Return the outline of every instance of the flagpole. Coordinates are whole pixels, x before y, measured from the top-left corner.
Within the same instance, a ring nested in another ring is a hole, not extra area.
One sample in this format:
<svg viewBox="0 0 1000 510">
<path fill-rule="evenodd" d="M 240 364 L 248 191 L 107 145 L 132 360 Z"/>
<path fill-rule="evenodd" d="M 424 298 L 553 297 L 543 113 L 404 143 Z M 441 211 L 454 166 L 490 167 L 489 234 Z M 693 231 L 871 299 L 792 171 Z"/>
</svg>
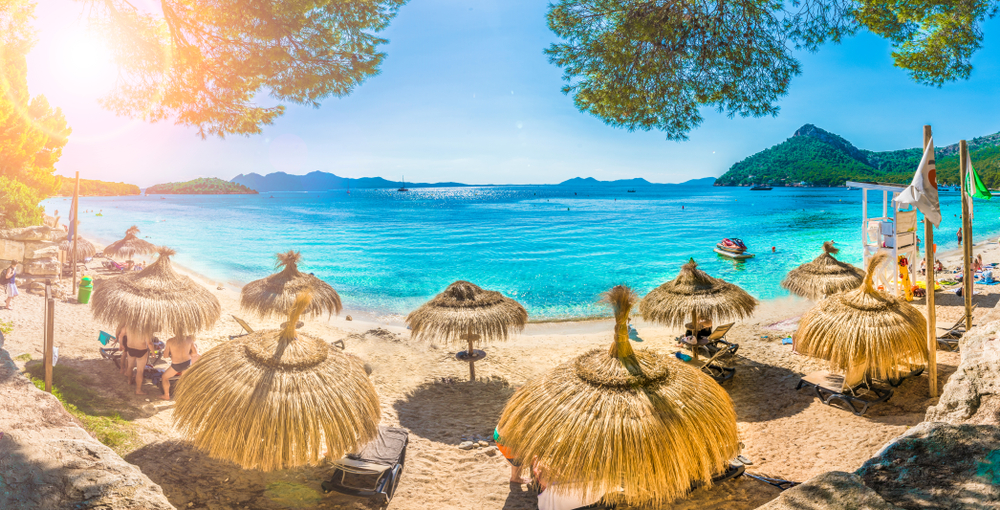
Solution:
<svg viewBox="0 0 1000 510">
<path fill-rule="evenodd" d="M 80 183 L 78 170 L 75 174 L 75 180 L 74 197 L 72 203 L 73 210 L 72 213 L 72 223 L 71 227 L 72 235 L 72 253 L 71 257 L 72 263 L 73 295 L 77 294 L 77 248 L 78 228 L 79 224 L 78 215 L 79 187 Z"/>
<path fill-rule="evenodd" d="M 962 196 L 962 209 L 963 253 L 964 264 L 963 271 L 963 291 L 966 319 L 966 333 L 972 328 L 972 304 L 973 282 L 971 266 L 971 260 L 973 255 L 972 244 L 972 223 L 970 215 L 970 205 L 971 199 L 968 178 L 969 155 L 966 139 L 959 142 L 960 148 L 960 169 Z"/>
<path fill-rule="evenodd" d="M 928 349 L 928 371 L 930 391 L 931 398 L 938 397 L 936 352 L 937 347 L 935 299 L 935 291 L 936 281 L 934 273 L 934 250 L 933 225 L 925 214 L 924 220 L 925 232 L 925 253 L 927 261 L 926 270 L 927 333 Z M 935 165 L 932 141 L 932 131 L 930 125 L 924 125 L 923 130 L 923 149 L 931 151 L 930 164 Z M 936 182 L 932 183 L 936 186 Z"/>
</svg>

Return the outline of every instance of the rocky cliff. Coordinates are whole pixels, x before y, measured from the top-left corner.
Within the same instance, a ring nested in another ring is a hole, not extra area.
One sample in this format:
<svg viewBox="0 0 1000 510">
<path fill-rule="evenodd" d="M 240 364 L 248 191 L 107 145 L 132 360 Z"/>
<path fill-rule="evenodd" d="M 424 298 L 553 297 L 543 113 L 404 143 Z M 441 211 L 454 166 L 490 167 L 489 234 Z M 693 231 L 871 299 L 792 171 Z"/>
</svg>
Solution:
<svg viewBox="0 0 1000 510">
<path fill-rule="evenodd" d="M 136 467 L 126 462 L 110 449 L 93 438 L 67 413 L 55 397 L 38 389 L 22 375 L 0 343 L 0 510 L 59 510 L 63 509 L 142 510 L 165 510 L 174 509 L 157 486 Z"/>
</svg>

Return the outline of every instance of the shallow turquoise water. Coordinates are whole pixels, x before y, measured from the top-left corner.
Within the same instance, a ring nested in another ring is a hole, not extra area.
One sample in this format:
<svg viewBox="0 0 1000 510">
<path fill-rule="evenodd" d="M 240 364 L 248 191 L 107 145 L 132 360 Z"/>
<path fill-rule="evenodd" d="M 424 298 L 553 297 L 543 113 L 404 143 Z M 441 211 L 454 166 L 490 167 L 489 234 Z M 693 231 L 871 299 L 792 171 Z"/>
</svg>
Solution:
<svg viewBox="0 0 1000 510">
<path fill-rule="evenodd" d="M 631 284 L 641 295 L 675 276 L 679 266 L 692 257 L 711 275 L 732 281 L 762 299 L 788 295 L 778 284 L 788 270 L 819 255 L 821 242 L 834 239 L 842 249 L 841 259 L 860 263 L 861 192 L 842 189 L 777 188 L 768 192 L 752 192 L 744 188 L 643 187 L 630 194 L 623 188 L 515 186 L 503 187 L 415 189 L 405 194 L 390 190 L 359 190 L 318 193 L 268 193 L 256 196 L 194 196 L 82 198 L 80 210 L 103 211 L 103 217 L 81 212 L 82 234 L 106 244 L 122 237 L 128 226 L 137 224 L 150 241 L 177 249 L 176 262 L 217 280 L 242 284 L 273 273 L 274 253 L 291 249 L 303 251 L 302 268 L 334 285 L 349 310 L 384 314 L 407 313 L 457 279 L 465 279 L 520 300 L 534 319 L 557 319 L 607 315 L 607 309 L 594 303 L 600 293 L 619 283 Z M 955 247 L 960 208 L 958 193 L 942 194 L 944 220 L 936 237 L 940 250 Z M 975 228 L 977 239 L 1000 230 L 1000 198 L 991 202 L 977 201 Z M 711 250 L 722 237 L 741 237 L 757 257 L 736 264 Z M 58 197 L 45 202 L 48 212 L 59 209 L 65 219 L 70 201 Z M 881 193 L 870 192 L 870 207 L 881 209 Z"/>
</svg>

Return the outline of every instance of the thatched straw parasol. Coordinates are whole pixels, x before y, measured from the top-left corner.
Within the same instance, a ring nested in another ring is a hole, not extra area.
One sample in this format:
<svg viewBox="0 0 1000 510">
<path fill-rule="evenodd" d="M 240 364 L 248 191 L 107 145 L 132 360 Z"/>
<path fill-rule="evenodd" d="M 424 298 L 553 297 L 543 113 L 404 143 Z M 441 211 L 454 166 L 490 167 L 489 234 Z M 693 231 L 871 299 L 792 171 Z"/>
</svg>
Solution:
<svg viewBox="0 0 1000 510">
<path fill-rule="evenodd" d="M 124 324 L 131 334 L 149 338 L 156 332 L 170 329 L 176 334 L 191 334 L 212 327 L 219 318 L 221 311 L 220 303 L 213 294 L 187 276 L 178 274 L 172 267 L 169 257 L 176 253 L 170 248 L 160 247 L 158 259 L 142 271 L 99 282 L 95 287 L 92 298 L 92 310 L 95 318 L 112 325 Z"/>
<path fill-rule="evenodd" d="M 283 270 L 262 279 L 253 281 L 244 286 L 241 292 L 241 307 L 261 317 L 276 316 L 286 317 L 294 304 L 297 294 L 310 289 L 313 296 L 312 303 L 305 313 L 315 316 L 339 314 L 342 309 L 342 305 L 340 297 L 333 287 L 311 274 L 303 274 L 297 269 L 302 253 L 294 251 L 289 252 L 276 254 L 277 262 L 276 267 Z"/>
<path fill-rule="evenodd" d="M 308 308 L 310 295 L 307 290 L 298 297 L 284 330 L 262 330 L 219 345 L 210 350 L 183 375 L 177 392 L 174 416 L 178 427 L 193 438 L 195 446 L 205 451 L 212 457 L 231 461 L 246 469 L 273 470 L 290 468 L 316 462 L 324 455 L 337 459 L 377 436 L 380 411 L 378 396 L 359 358 L 334 349 L 323 340 L 295 331 L 298 316 Z"/>
<path fill-rule="evenodd" d="M 130 259 L 135 255 L 150 254 L 157 252 L 157 247 L 151 243 L 137 237 L 139 231 L 138 227 L 134 225 L 127 230 L 124 238 L 109 245 L 105 248 L 104 253 L 107 256 L 121 256 Z"/>
<path fill-rule="evenodd" d="M 872 284 L 873 271 L 886 260 L 886 255 L 880 252 L 870 260 L 862 285 L 854 290 L 831 296 L 821 301 L 802 317 L 795 339 L 795 347 L 798 352 L 830 361 L 831 368 L 846 373 L 862 373 L 874 379 L 898 379 L 915 366 L 925 366 L 928 358 L 928 346 L 926 338 L 926 323 L 922 313 L 905 301 L 877 291 Z"/>
<path fill-rule="evenodd" d="M 482 343 L 508 339 L 511 333 L 522 331 L 527 321 L 527 313 L 522 305 L 498 292 L 485 290 L 467 281 L 457 281 L 406 317 L 406 323 L 411 329 L 413 338 L 420 339 L 438 338 L 448 343 L 458 340 L 468 341 L 468 351 L 459 354 L 459 359 L 468 361 L 470 366 L 470 380 L 475 380 L 474 362 L 486 355 L 474 349 L 474 342 Z"/>
<path fill-rule="evenodd" d="M 76 238 L 76 259 L 79 261 L 87 258 L 92 257 L 96 254 L 96 249 L 92 243 L 78 236 Z M 73 249 L 73 243 L 68 240 L 63 240 L 59 246 L 60 250 L 65 251 L 71 254 Z"/>
<path fill-rule="evenodd" d="M 818 300 L 830 295 L 857 288 L 865 277 L 865 271 L 852 265 L 839 261 L 832 256 L 840 251 L 828 241 L 823 243 L 824 253 L 812 261 L 801 265 L 790 271 L 781 283 L 782 287 L 800 296 L 814 300 Z"/>
<path fill-rule="evenodd" d="M 713 323 L 728 320 L 742 319 L 750 316 L 758 303 L 755 299 L 737 285 L 710 276 L 698 268 L 693 258 L 688 263 L 684 264 L 676 278 L 655 288 L 644 297 L 638 307 L 644 319 L 669 326 L 683 326 L 687 317 L 692 317 L 692 330 L 697 335 L 699 318 L 712 320 Z M 697 360 L 697 349 L 693 349 L 693 354 Z"/>
<path fill-rule="evenodd" d="M 520 460 L 537 459 L 544 466 L 554 469 L 546 477 L 556 484 L 555 488 L 585 493 L 588 497 L 606 494 L 622 487 L 626 505 L 666 505 L 689 492 L 694 481 L 711 485 L 712 476 L 722 472 L 739 452 L 735 410 L 728 394 L 708 376 L 669 355 L 649 350 L 633 351 L 628 339 L 628 315 L 637 298 L 631 289 L 618 285 L 604 296 L 614 308 L 616 322 L 614 340 L 610 350 L 595 349 L 528 382 L 511 397 L 500 418 L 498 428 L 504 442 Z"/>
</svg>

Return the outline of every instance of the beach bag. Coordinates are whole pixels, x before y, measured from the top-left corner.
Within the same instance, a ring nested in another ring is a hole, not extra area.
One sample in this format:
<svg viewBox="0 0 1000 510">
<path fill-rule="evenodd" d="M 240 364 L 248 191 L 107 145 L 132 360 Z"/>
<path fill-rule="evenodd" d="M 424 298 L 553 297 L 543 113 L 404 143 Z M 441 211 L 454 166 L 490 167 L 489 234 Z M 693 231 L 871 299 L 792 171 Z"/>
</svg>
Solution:
<svg viewBox="0 0 1000 510">
<path fill-rule="evenodd" d="M 1 272 L 0 273 L 0 284 L 5 285 L 9 285 L 7 284 L 11 283 L 11 278 L 6 277 L 7 271 L 6 269 Z"/>
</svg>

